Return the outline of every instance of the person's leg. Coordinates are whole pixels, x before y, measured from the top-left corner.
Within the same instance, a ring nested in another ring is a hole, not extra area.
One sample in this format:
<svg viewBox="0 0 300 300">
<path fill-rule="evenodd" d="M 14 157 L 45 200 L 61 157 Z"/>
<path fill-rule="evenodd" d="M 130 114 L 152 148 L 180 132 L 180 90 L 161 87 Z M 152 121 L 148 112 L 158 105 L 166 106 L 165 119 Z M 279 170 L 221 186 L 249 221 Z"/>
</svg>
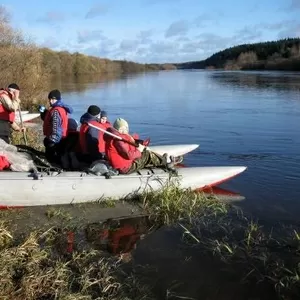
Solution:
<svg viewBox="0 0 300 300">
<path fill-rule="evenodd" d="M 3 139 L 6 143 L 10 144 L 10 140 L 8 135 L 0 135 L 0 139 Z"/>
<path fill-rule="evenodd" d="M 6 143 L 10 144 L 11 142 L 11 137 L 12 131 L 8 122 L 6 121 L 0 120 L 0 138 L 4 140 Z"/>
<path fill-rule="evenodd" d="M 146 150 L 142 152 L 142 154 L 141 158 L 135 160 L 132 164 L 130 168 L 125 174 L 129 174 L 137 171 L 147 167 L 165 167 L 171 169 L 174 167 L 172 164 L 167 161 L 167 159 L 168 155 L 166 154 L 162 156 L 154 152 Z"/>
</svg>

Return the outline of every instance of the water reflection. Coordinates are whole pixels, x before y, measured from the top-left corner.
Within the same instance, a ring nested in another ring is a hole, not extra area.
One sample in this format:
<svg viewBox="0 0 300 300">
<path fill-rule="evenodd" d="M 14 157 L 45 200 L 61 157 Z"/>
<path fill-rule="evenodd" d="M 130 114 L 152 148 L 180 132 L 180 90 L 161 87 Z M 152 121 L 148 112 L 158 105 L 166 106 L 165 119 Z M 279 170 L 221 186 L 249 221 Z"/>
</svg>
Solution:
<svg viewBox="0 0 300 300">
<path fill-rule="evenodd" d="M 151 226 L 148 217 L 144 216 L 145 217 L 137 217 L 121 219 L 110 219 L 102 223 L 94 222 L 96 223 L 88 224 L 85 230 L 86 237 L 86 241 L 91 244 L 97 249 L 101 250 L 105 250 L 115 255 L 122 253 L 127 253 L 136 247 L 137 240 L 138 242 L 143 236 L 149 232 Z"/>
<path fill-rule="evenodd" d="M 222 72 L 211 72 L 209 77 L 219 84 L 223 86 L 230 85 L 238 87 L 272 90 L 300 90 L 300 74 L 296 72 L 271 72 L 265 71 L 261 72 L 241 71 L 224 71 Z"/>
<path fill-rule="evenodd" d="M 135 73 L 128 75 L 117 73 L 109 73 L 105 74 L 88 74 L 76 76 L 57 76 L 52 78 L 51 83 L 51 89 L 59 89 L 66 93 L 76 93 L 77 96 L 92 88 L 95 89 L 99 88 L 113 82 L 115 85 L 119 81 L 126 81 L 133 78 L 143 76 L 139 73 Z"/>
</svg>

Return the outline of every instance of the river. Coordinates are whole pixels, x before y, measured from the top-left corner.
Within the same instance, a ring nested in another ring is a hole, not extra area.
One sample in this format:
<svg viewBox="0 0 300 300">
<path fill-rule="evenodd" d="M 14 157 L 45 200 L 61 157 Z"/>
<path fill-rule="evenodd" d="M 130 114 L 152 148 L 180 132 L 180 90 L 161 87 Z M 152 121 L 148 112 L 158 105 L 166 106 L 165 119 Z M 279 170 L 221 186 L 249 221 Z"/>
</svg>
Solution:
<svg viewBox="0 0 300 300">
<path fill-rule="evenodd" d="M 151 137 L 152 144 L 200 143 L 200 147 L 185 157 L 185 166 L 244 165 L 248 167 L 247 172 L 220 186 L 239 193 L 246 198 L 240 205 L 260 216 L 271 215 L 276 218 L 298 218 L 300 211 L 300 174 L 300 73 L 286 72 L 229 71 L 177 70 L 138 74 L 110 80 L 101 79 L 70 81 L 60 81 L 57 87 L 62 88 L 64 100 L 73 106 L 77 121 L 90 104 L 96 104 L 108 112 L 111 121 L 118 117 L 122 117 L 129 121 L 131 132 L 138 132 L 143 137 Z"/>
</svg>

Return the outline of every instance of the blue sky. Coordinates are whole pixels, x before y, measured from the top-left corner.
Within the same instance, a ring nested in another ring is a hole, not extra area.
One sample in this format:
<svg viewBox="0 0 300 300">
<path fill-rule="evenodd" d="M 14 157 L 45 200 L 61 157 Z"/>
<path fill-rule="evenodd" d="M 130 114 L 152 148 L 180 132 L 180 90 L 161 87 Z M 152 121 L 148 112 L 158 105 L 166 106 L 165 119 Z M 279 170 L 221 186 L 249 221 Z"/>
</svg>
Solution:
<svg viewBox="0 0 300 300">
<path fill-rule="evenodd" d="M 243 1 L 239 0 L 214 1 L 192 0 L 136 0 L 94 1 L 90 0 L 80 1 L 61 0 L 41 1 L 1 0 L 2 4 L 11 13 L 13 26 L 19 29 L 39 45 L 48 47 L 54 50 L 64 50 L 113 59 L 125 59 L 140 62 L 181 62 L 204 59 L 218 51 L 233 45 L 300 36 L 300 0 L 266 0 L 262 1 L 254 0 Z"/>
</svg>

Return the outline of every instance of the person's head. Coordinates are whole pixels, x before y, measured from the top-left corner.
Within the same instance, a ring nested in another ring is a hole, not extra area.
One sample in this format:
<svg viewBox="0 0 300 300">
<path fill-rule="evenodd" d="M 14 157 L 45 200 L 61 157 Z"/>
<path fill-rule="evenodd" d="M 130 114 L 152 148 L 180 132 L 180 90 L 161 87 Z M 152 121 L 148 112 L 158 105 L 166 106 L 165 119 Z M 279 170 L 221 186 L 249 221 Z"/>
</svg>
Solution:
<svg viewBox="0 0 300 300">
<path fill-rule="evenodd" d="M 98 119 L 100 119 L 100 115 L 101 111 L 100 107 L 99 107 L 95 105 L 91 105 L 91 107 L 90 105 L 87 111 L 90 115 Z"/>
<path fill-rule="evenodd" d="M 100 123 L 102 123 L 103 124 L 107 122 L 107 115 L 106 111 L 101 111 L 100 119 Z"/>
<path fill-rule="evenodd" d="M 18 99 L 19 97 L 20 90 L 19 86 L 15 83 L 12 83 L 8 85 L 8 89 L 9 93 L 11 93 L 15 99 Z"/>
<path fill-rule="evenodd" d="M 121 118 L 117 118 L 114 123 L 113 126 L 116 130 L 122 134 L 128 134 L 129 132 L 129 126 L 126 120 L 125 120 Z"/>
<path fill-rule="evenodd" d="M 61 100 L 61 92 L 57 89 L 50 91 L 48 95 L 48 98 L 50 106 L 51 106 L 57 102 L 57 101 Z"/>
</svg>

